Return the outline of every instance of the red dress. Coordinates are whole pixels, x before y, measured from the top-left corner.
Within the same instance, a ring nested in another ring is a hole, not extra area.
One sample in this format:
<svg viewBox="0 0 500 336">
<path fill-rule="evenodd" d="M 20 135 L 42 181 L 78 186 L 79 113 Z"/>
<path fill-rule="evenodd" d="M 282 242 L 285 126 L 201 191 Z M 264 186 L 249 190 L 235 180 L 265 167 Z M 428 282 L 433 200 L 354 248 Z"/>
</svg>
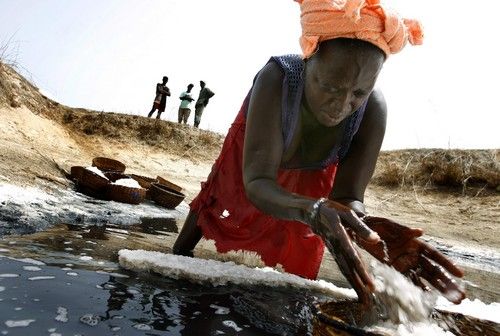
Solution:
<svg viewBox="0 0 500 336">
<path fill-rule="evenodd" d="M 224 253 L 233 250 L 242 250 L 253 251 L 259 254 L 266 265 L 271 266 L 281 264 L 285 271 L 310 279 L 316 279 L 325 249 L 322 239 L 311 231 L 310 227 L 300 222 L 277 219 L 260 211 L 250 203 L 245 194 L 242 175 L 243 150 L 247 108 L 249 97 L 246 98 L 225 139 L 221 152 L 199 194 L 190 204 L 191 210 L 198 214 L 198 224 L 205 238 L 214 240 L 218 252 Z M 331 191 L 337 167 L 338 156 L 336 151 L 334 159 L 315 169 L 280 169 L 277 182 L 285 189 L 293 193 L 316 198 L 327 197 Z"/>
<path fill-rule="evenodd" d="M 224 253 L 233 250 L 241 250 L 254 251 L 259 254 L 266 265 L 271 266 L 281 264 L 286 272 L 296 274 L 313 280 L 317 277 L 323 254 L 324 246 L 321 238 L 313 233 L 308 226 L 300 222 L 281 220 L 263 213 L 252 205 L 245 194 L 242 176 L 242 164 L 245 126 L 246 122 L 245 115 L 247 99 L 244 104 L 227 135 L 219 157 L 214 164 L 206 182 L 202 184 L 202 191 L 190 204 L 191 210 L 198 214 L 198 223 L 205 238 L 214 240 L 218 252 Z M 336 163 L 322 170 L 279 170 L 278 183 L 288 191 L 307 196 L 318 198 L 327 196 L 332 188 L 337 165 Z"/>
</svg>

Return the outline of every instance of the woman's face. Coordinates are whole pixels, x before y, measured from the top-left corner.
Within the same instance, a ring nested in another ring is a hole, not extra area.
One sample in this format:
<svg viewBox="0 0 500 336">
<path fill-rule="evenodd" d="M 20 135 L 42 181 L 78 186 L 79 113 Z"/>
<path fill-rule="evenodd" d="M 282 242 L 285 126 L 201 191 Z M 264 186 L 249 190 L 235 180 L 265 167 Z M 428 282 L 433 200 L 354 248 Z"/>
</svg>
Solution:
<svg viewBox="0 0 500 336">
<path fill-rule="evenodd" d="M 304 93 L 307 106 L 318 122 L 327 127 L 335 126 L 358 109 L 368 97 L 373 88 L 384 61 L 384 57 L 382 53 L 372 48 L 352 47 L 331 43 L 323 43 L 319 51 L 306 62 L 305 73 L 305 84 Z"/>
</svg>

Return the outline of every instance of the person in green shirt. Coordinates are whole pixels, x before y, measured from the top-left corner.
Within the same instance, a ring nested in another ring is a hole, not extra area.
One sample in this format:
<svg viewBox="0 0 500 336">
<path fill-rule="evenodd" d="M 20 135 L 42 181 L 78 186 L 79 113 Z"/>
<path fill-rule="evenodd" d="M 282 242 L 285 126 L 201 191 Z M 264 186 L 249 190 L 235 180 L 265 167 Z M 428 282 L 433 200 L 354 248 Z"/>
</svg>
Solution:
<svg viewBox="0 0 500 336">
<path fill-rule="evenodd" d="M 201 121 L 201 117 L 204 110 L 208 103 L 210 98 L 214 96 L 214 92 L 213 92 L 208 88 L 207 88 L 205 83 L 204 81 L 200 81 L 200 85 L 201 89 L 197 100 L 195 106 L 195 112 L 194 127 L 198 128 Z"/>
</svg>

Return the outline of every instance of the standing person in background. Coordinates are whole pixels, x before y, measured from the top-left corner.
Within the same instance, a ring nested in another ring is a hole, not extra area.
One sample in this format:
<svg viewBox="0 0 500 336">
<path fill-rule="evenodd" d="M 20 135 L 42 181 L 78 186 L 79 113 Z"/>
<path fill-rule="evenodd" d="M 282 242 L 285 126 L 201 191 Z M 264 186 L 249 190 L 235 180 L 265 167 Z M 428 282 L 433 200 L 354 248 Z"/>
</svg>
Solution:
<svg viewBox="0 0 500 336">
<path fill-rule="evenodd" d="M 157 83 L 156 88 L 156 94 L 152 109 L 151 110 L 148 115 L 148 118 L 152 116 L 156 109 L 158 111 L 156 119 L 160 119 L 161 113 L 165 111 L 166 102 L 167 96 L 171 96 L 170 91 L 166 84 L 168 81 L 168 77 L 164 76 L 162 80 L 162 83 Z"/>
<path fill-rule="evenodd" d="M 195 106 L 195 112 L 194 127 L 198 128 L 200 123 L 202 114 L 209 101 L 210 98 L 214 96 L 214 92 L 213 92 L 208 88 L 207 88 L 205 83 L 204 81 L 200 81 L 200 85 L 201 89 L 197 100 Z"/>
<path fill-rule="evenodd" d="M 191 91 L 194 86 L 193 84 L 189 84 L 187 87 L 187 91 L 181 93 L 180 97 L 181 103 L 179 107 L 178 116 L 178 123 L 182 123 L 187 124 L 187 121 L 189 117 L 191 111 L 189 106 L 194 100 L 192 97 Z"/>
</svg>

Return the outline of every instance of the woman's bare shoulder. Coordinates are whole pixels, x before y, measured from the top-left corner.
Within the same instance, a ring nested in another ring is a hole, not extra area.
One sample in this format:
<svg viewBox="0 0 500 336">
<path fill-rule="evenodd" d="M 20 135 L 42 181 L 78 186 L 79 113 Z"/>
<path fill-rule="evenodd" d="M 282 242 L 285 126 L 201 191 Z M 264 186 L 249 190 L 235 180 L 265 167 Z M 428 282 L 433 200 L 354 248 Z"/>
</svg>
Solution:
<svg viewBox="0 0 500 336">
<path fill-rule="evenodd" d="M 260 70 L 258 74 L 253 88 L 258 90 L 263 86 L 267 91 L 277 89 L 281 90 L 282 82 L 284 78 L 284 74 L 280 66 L 276 62 L 270 61 Z"/>
<path fill-rule="evenodd" d="M 247 119 L 258 119 L 262 121 L 266 120 L 275 126 L 279 125 L 281 121 L 281 106 L 282 86 L 284 75 L 279 65 L 274 62 L 270 61 L 260 70 L 256 77 L 252 90 L 247 117 Z"/>
</svg>

